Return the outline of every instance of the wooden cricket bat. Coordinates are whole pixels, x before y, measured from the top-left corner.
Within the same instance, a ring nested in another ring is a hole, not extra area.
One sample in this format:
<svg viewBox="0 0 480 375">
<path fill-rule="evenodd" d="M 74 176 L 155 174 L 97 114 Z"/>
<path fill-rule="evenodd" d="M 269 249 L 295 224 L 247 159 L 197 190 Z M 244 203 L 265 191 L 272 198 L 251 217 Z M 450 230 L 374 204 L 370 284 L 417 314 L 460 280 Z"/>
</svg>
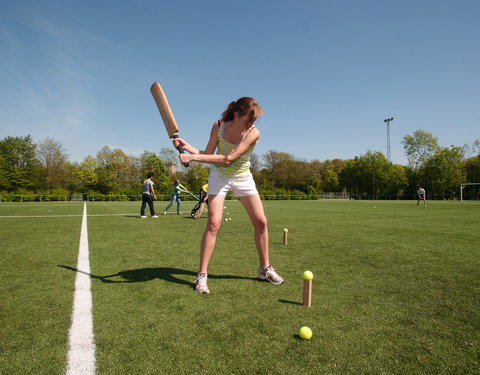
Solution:
<svg viewBox="0 0 480 375">
<path fill-rule="evenodd" d="M 199 219 L 202 215 L 203 212 L 205 208 L 205 202 L 201 204 L 200 208 L 195 214 L 195 219 Z"/>
<path fill-rule="evenodd" d="M 172 112 L 165 94 L 161 86 L 158 82 L 154 82 L 151 87 L 150 91 L 155 101 L 163 121 L 169 137 L 173 139 L 178 138 L 178 134 L 179 128 L 176 122 Z M 177 148 L 182 155 L 185 152 L 180 144 Z M 185 163 L 184 166 L 188 167 L 190 163 Z"/>
</svg>

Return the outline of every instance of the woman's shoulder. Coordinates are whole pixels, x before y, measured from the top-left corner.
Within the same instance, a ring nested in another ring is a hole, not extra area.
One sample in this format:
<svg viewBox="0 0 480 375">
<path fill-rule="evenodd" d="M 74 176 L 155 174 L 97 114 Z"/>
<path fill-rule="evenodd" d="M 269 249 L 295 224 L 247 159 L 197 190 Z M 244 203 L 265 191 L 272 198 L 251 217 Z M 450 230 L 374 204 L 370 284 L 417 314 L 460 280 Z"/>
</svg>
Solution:
<svg viewBox="0 0 480 375">
<path fill-rule="evenodd" d="M 246 137 L 250 136 L 254 137 L 258 139 L 260 136 L 260 131 L 257 127 L 253 126 L 247 131 Z"/>
<path fill-rule="evenodd" d="M 212 126 L 211 133 L 218 133 L 218 132 L 222 127 L 222 126 L 224 123 L 220 120 L 216 120 Z"/>
</svg>

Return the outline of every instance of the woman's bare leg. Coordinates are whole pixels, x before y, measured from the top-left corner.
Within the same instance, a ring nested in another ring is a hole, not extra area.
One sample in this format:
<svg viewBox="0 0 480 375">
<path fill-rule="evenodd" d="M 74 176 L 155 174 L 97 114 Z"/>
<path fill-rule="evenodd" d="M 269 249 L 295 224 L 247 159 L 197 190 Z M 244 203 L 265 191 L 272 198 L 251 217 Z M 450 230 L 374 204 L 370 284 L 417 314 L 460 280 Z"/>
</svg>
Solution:
<svg viewBox="0 0 480 375">
<path fill-rule="evenodd" d="M 262 202 L 258 194 L 253 196 L 241 197 L 239 198 L 246 210 L 251 220 L 254 227 L 254 234 L 260 265 L 265 267 L 270 265 L 269 261 L 269 257 L 268 238 L 269 240 L 267 220 L 265 215 Z"/>
<path fill-rule="evenodd" d="M 199 273 L 207 273 L 208 266 L 215 246 L 217 234 L 222 222 L 223 210 L 225 196 L 217 195 L 209 195 L 208 217 L 208 221 L 202 238 L 200 256 L 200 262 Z"/>
</svg>

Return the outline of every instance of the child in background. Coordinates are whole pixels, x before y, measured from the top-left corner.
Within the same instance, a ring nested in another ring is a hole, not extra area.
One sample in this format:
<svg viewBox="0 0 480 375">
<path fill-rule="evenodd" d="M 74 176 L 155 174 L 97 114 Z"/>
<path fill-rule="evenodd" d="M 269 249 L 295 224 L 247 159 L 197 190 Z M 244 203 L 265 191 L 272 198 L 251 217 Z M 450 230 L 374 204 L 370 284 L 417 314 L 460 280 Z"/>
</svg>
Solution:
<svg viewBox="0 0 480 375">
<path fill-rule="evenodd" d="M 163 213 L 163 215 L 166 215 L 168 211 L 175 201 L 177 202 L 177 214 L 180 214 L 181 203 L 180 194 L 182 192 L 188 192 L 188 190 L 182 185 L 181 185 L 179 180 L 175 180 L 173 185 L 172 187 L 170 203 L 168 204 Z"/>
</svg>

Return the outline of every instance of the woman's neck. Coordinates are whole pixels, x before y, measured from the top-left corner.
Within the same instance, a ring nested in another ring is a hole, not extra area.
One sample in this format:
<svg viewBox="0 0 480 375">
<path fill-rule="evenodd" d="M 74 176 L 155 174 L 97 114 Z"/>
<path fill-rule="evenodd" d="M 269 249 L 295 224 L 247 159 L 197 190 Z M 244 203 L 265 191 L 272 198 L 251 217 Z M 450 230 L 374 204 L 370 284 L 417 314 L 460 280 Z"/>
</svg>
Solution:
<svg viewBox="0 0 480 375">
<path fill-rule="evenodd" d="M 239 122 L 235 122 L 235 120 L 225 123 L 225 128 L 224 139 L 233 144 L 237 144 L 239 143 L 243 140 L 243 136 L 246 130 L 245 125 Z"/>
<path fill-rule="evenodd" d="M 245 130 L 245 125 L 241 122 L 239 121 L 233 120 L 231 121 L 226 123 L 227 127 L 231 133 L 239 134 L 243 133 L 246 129 Z"/>
</svg>

